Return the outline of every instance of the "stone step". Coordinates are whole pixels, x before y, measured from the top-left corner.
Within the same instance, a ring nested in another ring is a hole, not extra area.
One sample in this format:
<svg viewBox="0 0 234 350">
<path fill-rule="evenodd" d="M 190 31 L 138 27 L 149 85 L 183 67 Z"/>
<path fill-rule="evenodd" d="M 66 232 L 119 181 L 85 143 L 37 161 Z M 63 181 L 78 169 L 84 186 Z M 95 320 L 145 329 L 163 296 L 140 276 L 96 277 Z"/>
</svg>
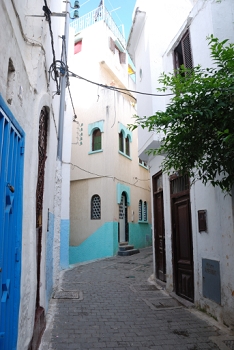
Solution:
<svg viewBox="0 0 234 350">
<path fill-rule="evenodd" d="M 128 256 L 139 253 L 140 252 L 139 249 L 130 249 L 132 250 L 128 250 L 120 251 L 119 249 L 118 254 L 120 256 Z"/>
<path fill-rule="evenodd" d="M 124 246 L 128 245 L 128 242 L 119 242 L 119 246 Z"/>
<path fill-rule="evenodd" d="M 132 245 L 122 245 L 124 246 L 119 246 L 119 251 L 123 251 L 130 250 L 134 249 L 134 246 Z"/>
</svg>

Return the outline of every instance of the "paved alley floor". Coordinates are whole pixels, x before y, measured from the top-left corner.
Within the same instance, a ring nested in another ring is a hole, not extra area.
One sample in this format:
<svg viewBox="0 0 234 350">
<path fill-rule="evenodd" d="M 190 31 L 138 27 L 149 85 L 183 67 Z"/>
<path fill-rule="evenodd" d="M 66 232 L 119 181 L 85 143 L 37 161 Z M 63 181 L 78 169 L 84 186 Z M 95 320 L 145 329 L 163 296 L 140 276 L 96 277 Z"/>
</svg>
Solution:
<svg viewBox="0 0 234 350">
<path fill-rule="evenodd" d="M 86 264 L 80 265 L 66 271 L 62 276 L 59 290 L 55 294 L 50 303 L 49 316 L 47 327 L 42 339 L 40 350 L 68 350 L 72 349 L 81 350 L 89 349 L 124 350 L 172 349 L 177 350 L 219 349 L 234 350 L 234 337 L 227 334 L 224 327 L 220 327 L 214 320 L 193 309 L 189 309 L 181 305 L 177 300 L 170 297 L 166 292 L 147 282 L 153 270 L 152 263 L 152 248 L 145 248 L 138 254 L 128 257 L 122 257 L 118 256 Z"/>
</svg>

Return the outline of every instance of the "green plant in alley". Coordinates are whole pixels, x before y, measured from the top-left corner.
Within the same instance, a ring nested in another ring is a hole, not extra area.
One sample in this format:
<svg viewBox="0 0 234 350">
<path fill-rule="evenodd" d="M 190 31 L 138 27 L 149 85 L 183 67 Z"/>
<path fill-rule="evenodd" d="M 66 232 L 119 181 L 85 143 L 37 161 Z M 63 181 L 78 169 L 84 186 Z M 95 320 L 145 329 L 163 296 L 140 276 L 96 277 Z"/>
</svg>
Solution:
<svg viewBox="0 0 234 350">
<path fill-rule="evenodd" d="M 234 59 L 234 45 L 227 40 L 221 41 L 211 35 L 208 40 L 214 67 L 204 69 L 201 65 L 189 70 L 182 66 L 177 74 L 161 74 L 159 81 L 163 86 L 158 90 L 164 92 L 171 90 L 173 96 L 165 111 L 157 111 L 153 116 L 145 117 L 136 116 L 135 124 L 130 126 L 132 130 L 139 126 L 157 132 L 163 132 L 164 136 L 160 148 L 148 151 L 155 155 L 165 155 L 162 165 L 163 171 L 169 174 L 175 169 L 183 174 L 188 173 L 193 181 L 200 180 L 206 185 L 209 180 L 213 186 L 220 186 L 223 191 L 230 192 L 234 183 Z"/>
</svg>

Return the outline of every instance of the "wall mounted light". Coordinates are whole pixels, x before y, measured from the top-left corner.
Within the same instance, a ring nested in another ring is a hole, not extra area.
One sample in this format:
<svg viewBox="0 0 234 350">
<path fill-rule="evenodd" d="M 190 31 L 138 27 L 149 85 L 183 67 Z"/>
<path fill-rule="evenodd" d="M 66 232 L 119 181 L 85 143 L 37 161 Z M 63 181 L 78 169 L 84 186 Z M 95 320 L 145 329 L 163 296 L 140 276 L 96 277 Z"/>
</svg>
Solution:
<svg viewBox="0 0 234 350">
<path fill-rule="evenodd" d="M 79 1 L 75 1 L 74 3 L 74 7 L 72 8 L 76 9 L 80 8 Z"/>
<path fill-rule="evenodd" d="M 73 14 L 73 19 L 78 18 L 79 18 L 79 11 L 77 10 L 75 10 Z"/>
<path fill-rule="evenodd" d="M 79 9 L 80 8 L 79 1 L 74 1 L 74 5 L 72 6 L 70 1 L 62 1 L 65 3 L 69 3 L 70 4 L 70 8 L 73 9 Z"/>
</svg>

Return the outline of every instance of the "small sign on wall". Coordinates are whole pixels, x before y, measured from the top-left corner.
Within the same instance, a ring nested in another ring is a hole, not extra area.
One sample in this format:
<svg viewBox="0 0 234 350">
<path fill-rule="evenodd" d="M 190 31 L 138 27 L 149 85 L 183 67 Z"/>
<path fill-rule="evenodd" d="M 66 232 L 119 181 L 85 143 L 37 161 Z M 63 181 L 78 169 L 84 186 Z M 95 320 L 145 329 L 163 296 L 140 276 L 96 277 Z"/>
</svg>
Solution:
<svg viewBox="0 0 234 350">
<path fill-rule="evenodd" d="M 201 231 L 207 232 L 207 211 L 205 210 L 198 210 L 198 224 L 199 232 L 203 232 Z"/>
<path fill-rule="evenodd" d="M 219 304 L 221 304 L 221 292 L 220 271 L 220 262 L 218 261 L 207 259 L 202 259 L 202 266 L 203 288 L 203 295 L 204 297 L 214 301 Z"/>
</svg>

